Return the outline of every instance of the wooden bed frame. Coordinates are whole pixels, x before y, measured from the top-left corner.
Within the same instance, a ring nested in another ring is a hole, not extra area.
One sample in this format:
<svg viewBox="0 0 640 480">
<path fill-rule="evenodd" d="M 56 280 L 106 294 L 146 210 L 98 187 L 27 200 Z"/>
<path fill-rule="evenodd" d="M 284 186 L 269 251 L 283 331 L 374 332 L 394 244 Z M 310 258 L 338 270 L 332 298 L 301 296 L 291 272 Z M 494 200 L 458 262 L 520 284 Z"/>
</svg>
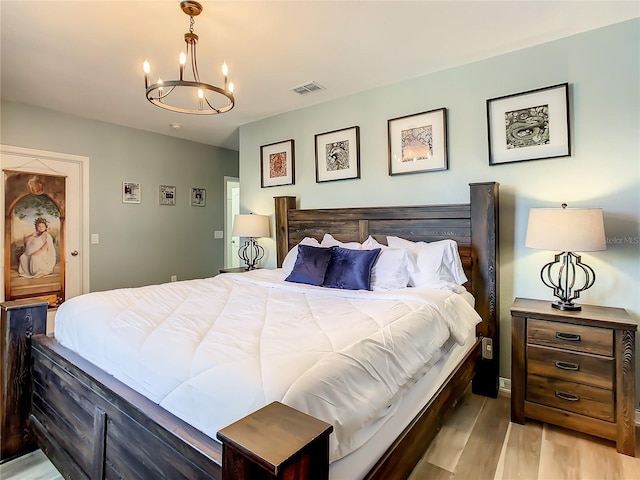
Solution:
<svg viewBox="0 0 640 480">
<path fill-rule="evenodd" d="M 31 340 L 33 366 L 31 432 L 37 443 L 66 478 L 79 479 L 126 478 L 221 479 L 221 445 L 116 380 L 79 356 L 58 344 L 54 338 L 38 335 Z M 470 203 L 452 205 L 304 210 L 295 209 L 295 197 L 279 197 L 275 199 L 278 266 L 288 250 L 306 235 L 320 238 L 328 232 L 340 241 L 365 240 L 370 234 L 383 244 L 389 234 L 417 241 L 431 241 L 452 237 L 457 241 L 469 282 L 466 287 L 473 293 L 482 322 L 477 328 L 479 339 L 436 394 L 388 449 L 365 478 L 372 479 L 406 478 L 438 431 L 447 413 L 456 403 L 472 380 L 473 392 L 494 397 L 498 390 L 498 277 L 498 187 L 496 183 L 475 183 L 470 185 Z M 493 359 L 481 358 L 481 340 L 493 342 Z"/>
</svg>

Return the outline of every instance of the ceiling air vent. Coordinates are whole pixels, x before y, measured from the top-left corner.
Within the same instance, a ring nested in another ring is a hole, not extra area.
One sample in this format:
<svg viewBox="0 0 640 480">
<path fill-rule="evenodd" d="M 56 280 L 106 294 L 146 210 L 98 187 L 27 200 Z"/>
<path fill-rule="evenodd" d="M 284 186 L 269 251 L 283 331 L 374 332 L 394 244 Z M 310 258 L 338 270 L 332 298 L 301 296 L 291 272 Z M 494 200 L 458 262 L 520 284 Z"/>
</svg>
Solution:
<svg viewBox="0 0 640 480">
<path fill-rule="evenodd" d="M 320 91 L 326 89 L 316 82 L 311 82 L 306 84 L 296 87 L 292 89 L 295 93 L 302 95 L 306 95 Z"/>
</svg>

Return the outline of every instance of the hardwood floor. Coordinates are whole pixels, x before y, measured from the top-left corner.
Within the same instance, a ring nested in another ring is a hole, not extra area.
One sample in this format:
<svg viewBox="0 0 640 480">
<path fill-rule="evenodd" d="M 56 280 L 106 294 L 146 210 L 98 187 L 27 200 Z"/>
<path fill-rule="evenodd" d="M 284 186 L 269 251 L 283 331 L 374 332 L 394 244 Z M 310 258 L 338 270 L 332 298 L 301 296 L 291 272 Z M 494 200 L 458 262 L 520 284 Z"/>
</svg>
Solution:
<svg viewBox="0 0 640 480">
<path fill-rule="evenodd" d="M 562 428 L 530 420 L 524 425 L 510 423 L 510 397 L 501 395 L 496 399 L 481 397 L 469 393 L 463 399 L 449 418 L 411 475 L 408 480 L 512 480 L 516 479 L 531 480 L 640 480 L 640 428 L 636 427 L 636 458 L 616 453 L 615 443 Z"/>
<path fill-rule="evenodd" d="M 457 406 L 408 480 L 515 480 L 640 480 L 640 428 L 636 427 L 636 458 L 618 454 L 613 443 L 576 432 L 530 420 L 524 425 L 510 423 L 510 399 L 506 396 L 500 396 L 496 399 L 489 399 L 468 393 Z M 39 450 L 0 466 L 0 480 L 59 480 L 63 478 Z"/>
</svg>

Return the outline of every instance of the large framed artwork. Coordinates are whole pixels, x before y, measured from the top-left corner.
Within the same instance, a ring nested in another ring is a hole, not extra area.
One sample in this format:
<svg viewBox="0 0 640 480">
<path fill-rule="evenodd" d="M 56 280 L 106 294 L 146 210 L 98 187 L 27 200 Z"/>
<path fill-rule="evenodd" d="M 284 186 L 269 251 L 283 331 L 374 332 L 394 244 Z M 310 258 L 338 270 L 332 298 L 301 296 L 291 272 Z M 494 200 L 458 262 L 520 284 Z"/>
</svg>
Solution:
<svg viewBox="0 0 640 480">
<path fill-rule="evenodd" d="M 5 265 L 10 267 L 5 269 L 5 300 L 37 297 L 48 302 L 51 307 L 59 306 L 65 299 L 65 214 L 66 176 L 5 170 L 4 174 L 5 196 Z"/>
<path fill-rule="evenodd" d="M 556 85 L 487 100 L 488 145 L 489 153 L 489 165 L 494 165 L 532 160 L 569 156 L 571 154 L 570 139 L 569 102 L 568 83 Z"/>
<path fill-rule="evenodd" d="M 260 147 L 261 157 L 261 188 L 274 186 L 287 185 L 291 185 L 295 184 L 295 159 L 294 140 L 290 139 L 285 141 L 264 145 Z"/>
<path fill-rule="evenodd" d="M 388 120 L 388 143 L 389 175 L 395 175 L 444 170 L 448 170 L 447 127 L 447 111 L 445 107 L 420 113 L 409 115 Z"/>
<path fill-rule="evenodd" d="M 356 126 L 315 135 L 316 179 L 316 183 L 338 180 L 360 178 L 359 127 Z"/>
</svg>

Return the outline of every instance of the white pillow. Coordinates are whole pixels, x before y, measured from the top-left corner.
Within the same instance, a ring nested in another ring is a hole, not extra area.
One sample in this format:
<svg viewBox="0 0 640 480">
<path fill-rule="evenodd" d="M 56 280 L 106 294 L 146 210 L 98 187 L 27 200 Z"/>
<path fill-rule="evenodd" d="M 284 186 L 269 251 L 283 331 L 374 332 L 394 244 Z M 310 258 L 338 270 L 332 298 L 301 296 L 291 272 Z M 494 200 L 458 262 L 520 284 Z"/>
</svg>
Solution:
<svg viewBox="0 0 640 480">
<path fill-rule="evenodd" d="M 410 284 L 417 287 L 424 286 L 443 289 L 451 289 L 456 286 L 463 285 L 467 280 L 459 254 L 456 241 L 450 239 L 427 243 L 423 242 L 413 242 L 398 237 L 388 236 L 387 241 L 390 247 L 399 248 L 406 248 L 412 251 L 415 258 L 415 267 L 411 275 L 411 280 Z"/>
<path fill-rule="evenodd" d="M 310 237 L 305 237 L 301 241 L 288 252 L 284 259 L 282 264 L 282 268 L 287 277 L 289 276 L 294 268 L 298 253 L 298 245 L 306 245 L 318 247 L 321 246 L 317 239 Z"/>
<path fill-rule="evenodd" d="M 375 264 L 372 270 L 371 283 L 372 290 L 386 290 L 404 288 L 408 286 L 410 280 L 411 262 L 407 249 L 401 249 L 391 248 L 376 241 L 373 237 L 369 236 L 367 240 L 362 243 L 362 249 L 368 249 L 381 248 L 381 251 Z"/>
<path fill-rule="evenodd" d="M 323 247 L 330 247 L 337 246 L 348 249 L 357 250 L 362 249 L 362 245 L 357 242 L 346 242 L 348 243 L 341 242 L 335 239 L 332 235 L 327 233 L 324 236 L 320 245 Z"/>
</svg>

